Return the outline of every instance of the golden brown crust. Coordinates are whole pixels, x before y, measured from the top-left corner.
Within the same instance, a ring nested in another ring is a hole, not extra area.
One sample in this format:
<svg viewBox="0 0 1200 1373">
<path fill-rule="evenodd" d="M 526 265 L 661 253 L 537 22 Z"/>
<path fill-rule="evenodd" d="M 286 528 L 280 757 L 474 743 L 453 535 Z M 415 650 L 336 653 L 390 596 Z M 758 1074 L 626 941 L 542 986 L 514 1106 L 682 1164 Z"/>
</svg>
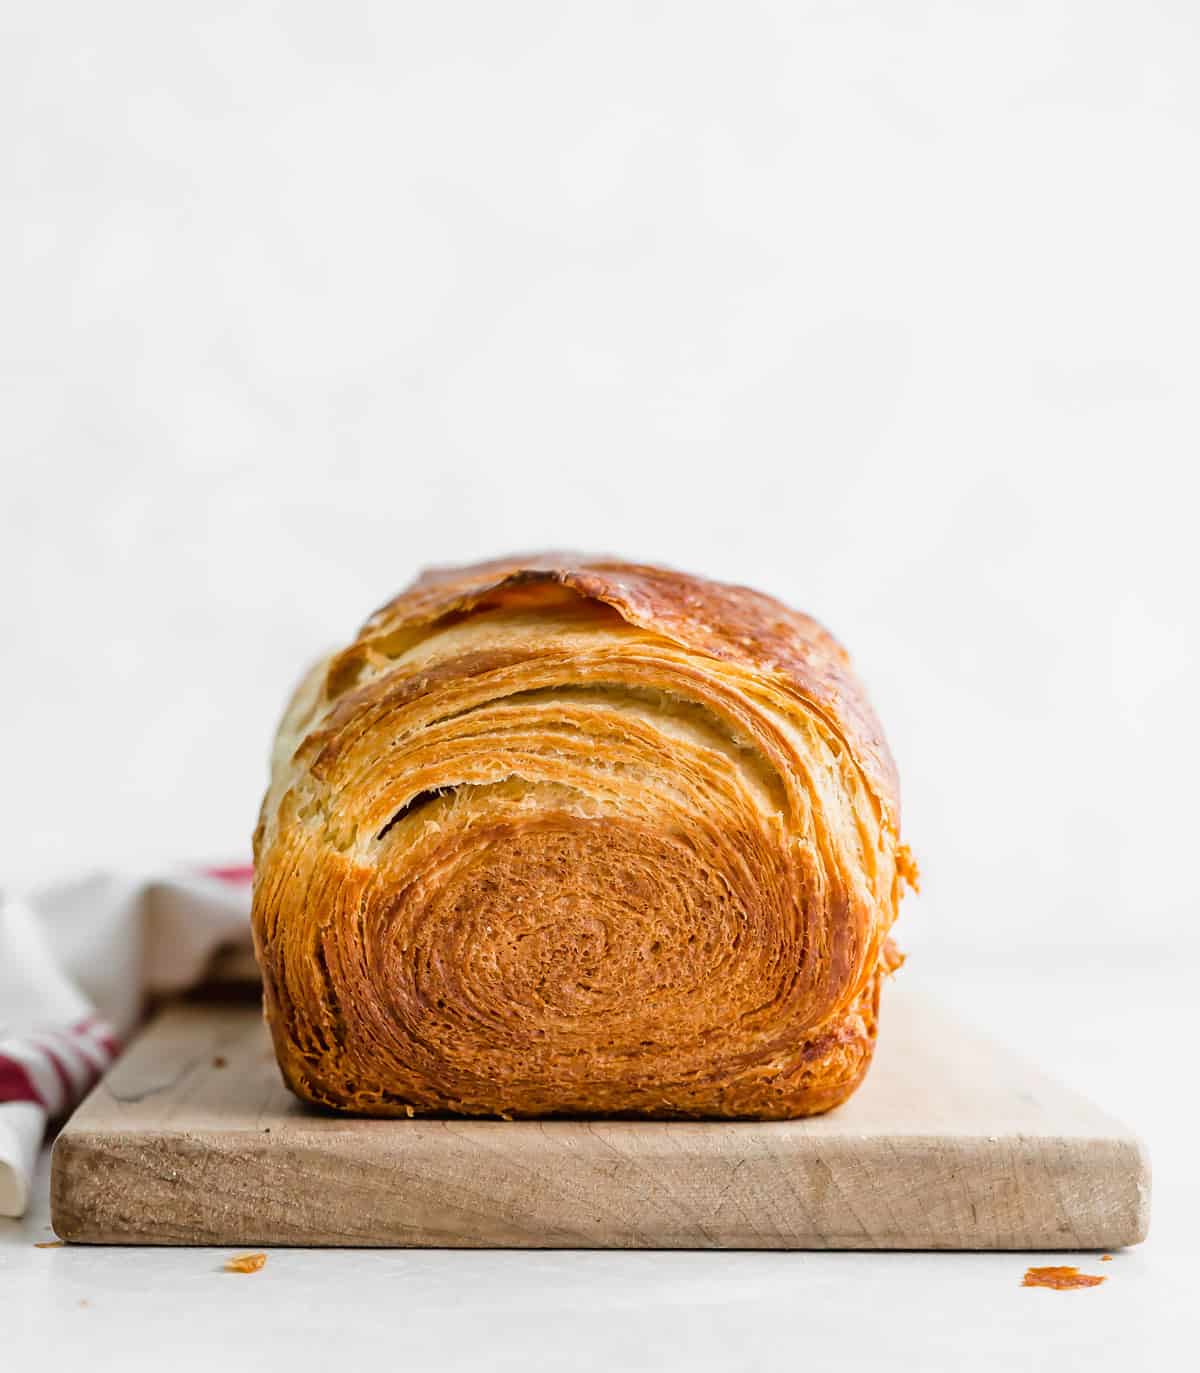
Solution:
<svg viewBox="0 0 1200 1373">
<path fill-rule="evenodd" d="M 306 678 L 284 718 L 258 832 L 253 922 L 271 1027 L 285 1080 L 307 1100 L 390 1116 L 448 1110 L 474 1114 L 632 1113 L 651 1116 L 787 1117 L 828 1109 L 849 1095 L 864 1075 L 874 1047 L 880 976 L 899 965 L 888 936 L 904 880 L 915 883 L 916 867 L 900 842 L 898 778 L 880 728 L 840 646 L 814 621 L 761 594 L 655 568 L 567 555 L 541 555 L 428 573 L 370 618 L 353 642 Z"/>
<path fill-rule="evenodd" d="M 553 582 L 613 607 L 630 623 L 655 632 L 691 649 L 777 677 L 822 712 L 842 732 L 896 828 L 899 824 L 899 779 L 879 723 L 841 645 L 816 620 L 750 588 L 713 582 L 669 569 L 587 558 L 568 553 L 535 555 L 425 571 L 410 588 L 374 613 L 359 639 L 423 623 L 471 607 L 533 583 Z"/>
</svg>

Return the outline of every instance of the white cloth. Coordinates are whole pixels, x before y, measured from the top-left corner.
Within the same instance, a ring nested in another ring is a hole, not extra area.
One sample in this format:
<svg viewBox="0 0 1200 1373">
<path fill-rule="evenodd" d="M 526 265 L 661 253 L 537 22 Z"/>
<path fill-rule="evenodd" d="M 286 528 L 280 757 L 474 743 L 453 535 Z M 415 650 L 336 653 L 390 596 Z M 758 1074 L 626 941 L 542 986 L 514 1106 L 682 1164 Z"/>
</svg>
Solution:
<svg viewBox="0 0 1200 1373">
<path fill-rule="evenodd" d="M 69 1111 L 105 1070 L 140 1017 L 147 998 L 183 991 L 201 982 L 218 952 L 249 947 L 250 869 L 230 868 L 134 876 L 102 875 L 35 893 L 24 899 L 0 894 L 0 1215 L 19 1216 L 27 1207 L 33 1166 L 48 1121 Z"/>
</svg>

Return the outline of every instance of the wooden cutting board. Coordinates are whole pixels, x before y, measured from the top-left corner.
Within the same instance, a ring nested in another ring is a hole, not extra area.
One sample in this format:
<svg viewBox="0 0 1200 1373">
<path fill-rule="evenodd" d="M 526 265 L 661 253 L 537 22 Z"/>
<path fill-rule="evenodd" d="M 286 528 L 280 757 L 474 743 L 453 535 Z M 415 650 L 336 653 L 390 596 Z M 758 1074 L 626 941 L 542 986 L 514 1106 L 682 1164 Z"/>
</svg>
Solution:
<svg viewBox="0 0 1200 1373">
<path fill-rule="evenodd" d="M 283 1089 L 257 1007 L 180 1003 L 153 1022 L 76 1113 L 55 1143 L 51 1214 L 56 1232 L 67 1241 L 116 1244 L 854 1249 L 1111 1249 L 1143 1240 L 1148 1226 L 1149 1172 L 1143 1147 L 1122 1125 L 900 986 L 888 987 L 876 1063 L 865 1085 L 847 1105 L 823 1117 L 784 1123 L 503 1122 L 438 1119 L 371 1121 L 314 1112 Z"/>
</svg>

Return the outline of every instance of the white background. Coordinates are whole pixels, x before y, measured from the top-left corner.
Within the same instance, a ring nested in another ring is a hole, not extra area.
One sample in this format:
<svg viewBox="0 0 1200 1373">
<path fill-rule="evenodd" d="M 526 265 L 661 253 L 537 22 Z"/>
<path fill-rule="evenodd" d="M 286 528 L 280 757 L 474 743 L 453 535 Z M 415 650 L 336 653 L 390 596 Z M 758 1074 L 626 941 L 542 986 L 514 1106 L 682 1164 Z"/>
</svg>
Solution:
<svg viewBox="0 0 1200 1373">
<path fill-rule="evenodd" d="M 906 832 L 926 871 L 925 895 L 906 910 L 904 943 L 999 958 L 1012 949 L 1174 947 L 1194 932 L 1198 665 L 1195 607 L 1200 271 L 1200 26 L 1192 3 L 881 4 L 59 4 L 5 5 L 0 43 L 0 644 L 0 881 L 21 884 L 87 868 L 168 858 L 237 859 L 247 852 L 275 718 L 294 675 L 426 564 L 545 545 L 616 551 L 757 585 L 814 612 L 847 642 L 878 706 L 902 769 Z"/>
</svg>

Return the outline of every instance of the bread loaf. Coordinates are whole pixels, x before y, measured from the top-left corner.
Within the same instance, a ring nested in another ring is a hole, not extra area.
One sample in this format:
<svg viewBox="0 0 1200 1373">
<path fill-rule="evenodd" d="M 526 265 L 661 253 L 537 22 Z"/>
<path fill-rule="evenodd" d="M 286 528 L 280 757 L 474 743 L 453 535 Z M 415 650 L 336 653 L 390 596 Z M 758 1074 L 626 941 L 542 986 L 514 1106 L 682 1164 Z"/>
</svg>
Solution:
<svg viewBox="0 0 1200 1373">
<path fill-rule="evenodd" d="M 898 776 L 879 725 L 843 649 L 813 620 L 762 594 L 662 569 L 567 555 L 544 555 L 430 572 L 370 618 L 354 640 L 307 675 L 283 717 L 255 843 L 254 934 L 270 1027 L 285 1080 L 305 1100 L 382 1117 L 447 1112 L 510 1118 L 613 1112 L 652 1117 L 781 1118 L 821 1112 L 846 1099 L 867 1072 L 876 1036 L 881 977 L 899 961 L 888 936 L 912 862 L 900 839 Z"/>
</svg>

